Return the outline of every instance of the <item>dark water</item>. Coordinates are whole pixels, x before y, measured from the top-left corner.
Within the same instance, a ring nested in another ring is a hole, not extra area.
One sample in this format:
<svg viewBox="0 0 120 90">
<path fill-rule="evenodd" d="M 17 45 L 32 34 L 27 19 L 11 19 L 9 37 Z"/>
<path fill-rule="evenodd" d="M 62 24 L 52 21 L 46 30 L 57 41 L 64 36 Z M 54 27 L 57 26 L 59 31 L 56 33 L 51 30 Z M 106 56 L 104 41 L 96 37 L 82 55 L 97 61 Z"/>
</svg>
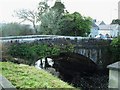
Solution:
<svg viewBox="0 0 120 90">
<path fill-rule="evenodd" d="M 88 75 L 90 74 L 83 75 L 81 74 L 75 76 L 72 80 L 63 80 L 66 81 L 70 84 L 71 84 L 77 88 L 81 88 L 83 90 L 108 90 L 108 82 L 109 78 L 108 71 L 105 71 L 101 72 L 97 72 L 93 74 Z"/>
<path fill-rule="evenodd" d="M 83 89 L 84 90 L 88 90 L 89 89 L 93 90 L 94 89 L 107 90 L 108 88 L 108 75 L 101 75 L 95 74 L 92 76 L 82 76 L 78 78 L 77 78 L 74 80 L 72 82 L 73 85 L 78 88 L 79 87 Z"/>
<path fill-rule="evenodd" d="M 55 68 L 59 73 L 59 78 L 66 82 L 69 82 L 67 83 L 71 84 L 77 88 L 82 88 L 82 90 L 107 90 L 108 88 L 109 71 L 107 68 L 102 68 L 98 66 L 100 65 L 98 65 L 88 58 L 82 55 L 81 55 L 74 53 L 63 53 L 58 56 L 54 58 L 54 63 L 53 68 Z"/>
</svg>

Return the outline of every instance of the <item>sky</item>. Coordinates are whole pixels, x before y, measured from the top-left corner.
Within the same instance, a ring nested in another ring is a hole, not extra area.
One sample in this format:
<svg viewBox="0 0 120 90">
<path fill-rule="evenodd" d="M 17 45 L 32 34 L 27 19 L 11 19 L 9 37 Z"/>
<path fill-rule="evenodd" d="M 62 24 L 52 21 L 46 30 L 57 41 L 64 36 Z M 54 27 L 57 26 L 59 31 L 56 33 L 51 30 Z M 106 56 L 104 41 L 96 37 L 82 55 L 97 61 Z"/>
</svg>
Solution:
<svg viewBox="0 0 120 90">
<path fill-rule="evenodd" d="M 92 18 L 97 20 L 98 21 L 103 21 L 107 24 L 110 24 L 113 19 L 117 19 L 118 17 L 118 1 L 120 1 L 120 0 L 61 0 L 61 2 L 63 2 L 67 10 L 71 13 L 75 12 L 76 11 L 80 13 L 82 15 L 87 17 L 88 16 Z M 15 16 L 14 10 L 15 11 L 17 11 L 21 9 L 26 9 L 33 10 L 37 8 L 38 7 L 38 3 L 42 0 L 0 0 L 0 23 L 3 22 L 5 23 L 10 22 L 18 22 L 22 21 L 20 20 L 16 17 Z M 49 5 L 53 5 L 55 0 L 49 0 Z"/>
</svg>

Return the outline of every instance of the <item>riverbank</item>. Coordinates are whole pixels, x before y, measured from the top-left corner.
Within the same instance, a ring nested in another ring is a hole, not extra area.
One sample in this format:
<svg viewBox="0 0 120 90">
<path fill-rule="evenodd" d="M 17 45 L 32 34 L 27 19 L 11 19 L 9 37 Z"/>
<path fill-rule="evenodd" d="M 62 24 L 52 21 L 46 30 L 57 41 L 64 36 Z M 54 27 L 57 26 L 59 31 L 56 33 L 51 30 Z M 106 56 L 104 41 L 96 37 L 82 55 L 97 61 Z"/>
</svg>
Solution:
<svg viewBox="0 0 120 90">
<path fill-rule="evenodd" d="M 71 86 L 68 84 L 64 82 L 56 77 L 53 76 L 49 73 L 41 69 L 41 70 L 35 68 L 35 67 L 22 64 L 15 64 L 11 62 L 0 62 L 0 71 L 1 69 L 0 74 L 1 74 L 7 78 L 17 89 L 23 88 L 27 89 L 25 88 L 73 88 L 75 87 Z"/>
</svg>

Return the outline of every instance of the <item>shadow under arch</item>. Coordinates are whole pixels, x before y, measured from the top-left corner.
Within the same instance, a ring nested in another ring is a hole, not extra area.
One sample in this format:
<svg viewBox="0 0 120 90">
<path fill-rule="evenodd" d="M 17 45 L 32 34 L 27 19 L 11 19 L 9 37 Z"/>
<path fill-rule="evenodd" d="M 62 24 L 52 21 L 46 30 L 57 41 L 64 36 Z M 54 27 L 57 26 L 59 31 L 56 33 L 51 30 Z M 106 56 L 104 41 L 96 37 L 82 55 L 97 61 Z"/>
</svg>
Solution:
<svg viewBox="0 0 120 90">
<path fill-rule="evenodd" d="M 78 76 L 91 75 L 97 71 L 97 64 L 96 64 L 89 58 L 83 55 L 77 53 L 67 52 L 63 52 L 58 55 L 48 57 L 51 58 L 52 58 L 54 62 L 53 67 L 54 68 L 59 72 L 62 79 L 66 81 L 70 81 L 71 83 L 71 79 L 72 80 L 76 77 Z"/>
</svg>

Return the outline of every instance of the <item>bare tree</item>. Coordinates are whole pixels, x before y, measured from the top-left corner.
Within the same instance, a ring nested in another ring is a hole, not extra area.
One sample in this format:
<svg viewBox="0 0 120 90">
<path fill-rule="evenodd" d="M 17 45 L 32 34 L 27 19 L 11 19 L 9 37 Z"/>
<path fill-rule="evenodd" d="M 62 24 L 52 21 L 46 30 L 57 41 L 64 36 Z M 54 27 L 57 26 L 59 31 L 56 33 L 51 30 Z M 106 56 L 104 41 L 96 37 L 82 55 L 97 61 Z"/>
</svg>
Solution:
<svg viewBox="0 0 120 90">
<path fill-rule="evenodd" d="M 25 9 L 21 9 L 23 10 L 16 11 L 17 17 L 20 17 L 18 18 L 23 20 L 19 23 L 21 23 L 25 21 L 30 21 L 32 24 L 36 34 L 37 32 L 36 24 L 37 22 L 37 13 L 38 12 Z"/>
<path fill-rule="evenodd" d="M 47 5 L 48 0 L 44 0 L 40 2 L 38 8 L 37 7 L 38 12 L 33 10 L 34 11 L 24 9 L 17 11 L 16 12 L 18 18 L 19 16 L 19 19 L 22 19 L 22 22 L 27 21 L 28 21 L 32 22 L 34 30 L 35 30 L 35 33 L 37 33 L 36 23 L 41 21 L 41 17 L 49 8 L 48 3 Z"/>
</svg>

